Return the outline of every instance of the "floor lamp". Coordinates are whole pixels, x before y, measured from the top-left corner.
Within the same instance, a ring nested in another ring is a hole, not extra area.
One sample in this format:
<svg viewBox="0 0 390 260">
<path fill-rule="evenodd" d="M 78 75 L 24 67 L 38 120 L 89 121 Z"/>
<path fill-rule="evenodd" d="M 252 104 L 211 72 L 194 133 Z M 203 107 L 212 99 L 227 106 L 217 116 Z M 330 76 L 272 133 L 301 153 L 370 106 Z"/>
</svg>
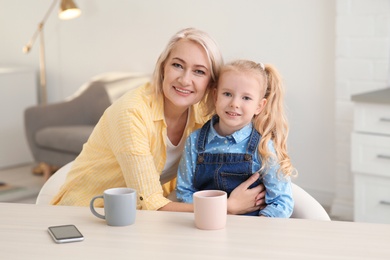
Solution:
<svg viewBox="0 0 390 260">
<path fill-rule="evenodd" d="M 40 72 L 40 103 L 46 106 L 47 102 L 46 75 L 45 61 L 44 38 L 44 26 L 46 21 L 50 15 L 56 5 L 58 4 L 59 0 L 54 0 L 52 4 L 46 13 L 42 20 L 38 25 L 38 27 L 30 40 L 23 48 L 23 53 L 29 53 L 38 35 L 40 40 L 39 50 Z M 76 17 L 80 16 L 81 12 L 72 0 L 61 0 L 60 8 L 59 13 L 59 18 L 64 20 L 76 18 Z"/>
</svg>

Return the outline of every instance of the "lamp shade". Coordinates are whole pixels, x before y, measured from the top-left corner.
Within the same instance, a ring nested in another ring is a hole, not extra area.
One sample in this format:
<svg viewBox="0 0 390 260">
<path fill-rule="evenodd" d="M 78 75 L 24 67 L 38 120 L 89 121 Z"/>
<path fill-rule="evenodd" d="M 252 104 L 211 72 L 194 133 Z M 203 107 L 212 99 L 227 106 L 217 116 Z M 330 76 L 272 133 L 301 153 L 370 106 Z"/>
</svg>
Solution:
<svg viewBox="0 0 390 260">
<path fill-rule="evenodd" d="M 64 20 L 76 18 L 76 17 L 80 16 L 81 12 L 81 11 L 72 0 L 62 0 L 61 3 L 59 13 L 59 18 Z"/>
</svg>

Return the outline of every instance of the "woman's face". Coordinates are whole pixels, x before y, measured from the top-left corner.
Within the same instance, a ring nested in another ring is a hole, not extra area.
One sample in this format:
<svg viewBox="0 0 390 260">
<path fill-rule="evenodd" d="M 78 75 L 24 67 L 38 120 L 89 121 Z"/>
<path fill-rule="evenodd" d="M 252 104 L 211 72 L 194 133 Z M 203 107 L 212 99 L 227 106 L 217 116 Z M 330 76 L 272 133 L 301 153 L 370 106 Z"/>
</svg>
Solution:
<svg viewBox="0 0 390 260">
<path fill-rule="evenodd" d="M 207 55 L 202 46 L 190 40 L 180 40 L 175 46 L 167 59 L 164 67 L 163 90 L 166 108 L 173 109 L 186 109 L 190 106 L 200 101 L 204 95 L 211 78 L 211 70 Z"/>
</svg>

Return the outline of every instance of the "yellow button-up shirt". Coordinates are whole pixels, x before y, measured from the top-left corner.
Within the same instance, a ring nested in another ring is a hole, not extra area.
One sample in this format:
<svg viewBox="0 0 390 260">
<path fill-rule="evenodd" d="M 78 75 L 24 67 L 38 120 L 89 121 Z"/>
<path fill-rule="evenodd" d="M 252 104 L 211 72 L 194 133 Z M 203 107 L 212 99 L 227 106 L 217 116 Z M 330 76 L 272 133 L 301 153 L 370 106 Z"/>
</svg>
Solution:
<svg viewBox="0 0 390 260">
<path fill-rule="evenodd" d="M 103 194 L 104 190 L 115 187 L 129 187 L 137 190 L 138 199 L 137 204 L 138 209 L 156 210 L 171 202 L 164 195 L 168 194 L 174 185 L 169 183 L 163 187 L 160 182 L 160 177 L 166 161 L 166 149 L 167 127 L 164 117 L 164 101 L 162 95 L 155 100 L 150 93 L 150 84 L 146 84 L 140 88 L 130 91 L 115 102 L 105 111 L 79 155 L 74 162 L 65 182 L 59 192 L 53 199 L 51 204 L 58 205 L 88 206 L 94 196 Z M 193 131 L 199 128 L 204 124 L 206 119 L 200 115 L 195 107 L 190 107 L 189 119 L 184 134 L 185 138 Z M 94 206 L 103 206 L 103 200 L 97 200 Z"/>
</svg>

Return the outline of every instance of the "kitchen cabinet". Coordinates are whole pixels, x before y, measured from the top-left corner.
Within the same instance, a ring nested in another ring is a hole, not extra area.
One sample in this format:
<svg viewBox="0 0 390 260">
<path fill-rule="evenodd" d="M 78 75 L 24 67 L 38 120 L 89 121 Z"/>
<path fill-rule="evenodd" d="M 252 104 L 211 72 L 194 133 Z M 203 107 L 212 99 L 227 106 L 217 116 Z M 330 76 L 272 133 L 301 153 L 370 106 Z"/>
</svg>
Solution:
<svg viewBox="0 0 390 260">
<path fill-rule="evenodd" d="M 390 88 L 383 90 L 352 96 L 352 101 L 354 101 L 354 127 L 351 139 L 351 167 L 354 177 L 354 221 L 385 223 L 390 223 Z"/>
</svg>

